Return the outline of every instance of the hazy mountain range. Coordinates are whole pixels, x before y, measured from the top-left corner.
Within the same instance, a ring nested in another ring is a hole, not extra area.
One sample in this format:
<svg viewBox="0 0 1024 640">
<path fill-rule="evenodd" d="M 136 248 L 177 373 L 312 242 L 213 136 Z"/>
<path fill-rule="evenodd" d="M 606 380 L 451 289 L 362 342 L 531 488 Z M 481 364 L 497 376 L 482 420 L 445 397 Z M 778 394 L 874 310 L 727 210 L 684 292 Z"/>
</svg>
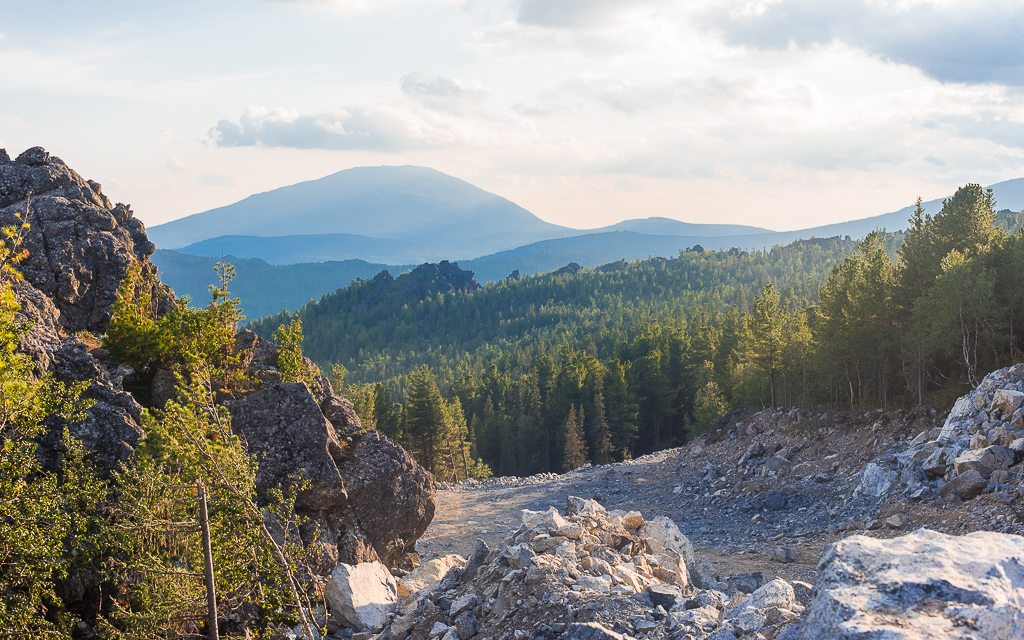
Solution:
<svg viewBox="0 0 1024 640">
<path fill-rule="evenodd" d="M 242 300 L 251 318 L 300 305 L 312 298 L 349 284 L 353 277 L 369 278 L 385 267 L 395 276 L 414 264 L 445 259 L 457 260 L 462 268 L 473 270 L 481 282 L 501 279 L 516 269 L 525 274 L 552 270 L 573 261 L 583 266 L 655 256 L 672 257 L 682 249 L 698 245 L 706 249 L 761 249 L 803 238 L 843 236 L 858 238 L 875 229 L 902 230 L 914 206 L 879 216 L 796 231 L 778 232 L 753 226 L 688 223 L 661 217 L 627 220 L 601 229 L 579 230 L 547 223 L 514 203 L 446 174 L 422 166 L 353 168 L 318 179 L 254 195 L 233 204 L 149 228 L 149 236 L 161 250 L 154 257 L 164 280 L 179 292 L 204 300 L 212 272 L 208 269 L 221 256 L 229 256 L 239 269 Z M 1024 178 L 992 185 L 999 209 L 1024 210 Z M 942 199 L 925 203 L 925 210 L 933 214 L 941 208 Z"/>
</svg>

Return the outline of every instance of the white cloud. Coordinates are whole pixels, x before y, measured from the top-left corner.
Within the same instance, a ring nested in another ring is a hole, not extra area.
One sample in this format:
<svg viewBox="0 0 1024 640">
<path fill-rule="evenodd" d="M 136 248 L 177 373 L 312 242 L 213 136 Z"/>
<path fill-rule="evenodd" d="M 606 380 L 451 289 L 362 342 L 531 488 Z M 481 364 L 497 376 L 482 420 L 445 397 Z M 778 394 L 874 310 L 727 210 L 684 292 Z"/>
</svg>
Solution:
<svg viewBox="0 0 1024 640">
<path fill-rule="evenodd" d="M 944 82 L 987 83 L 1024 85 L 1024 59 L 1021 55 L 1021 35 L 1024 30 L 1024 5 L 1017 0 L 990 0 L 986 2 L 958 2 L 867 0 L 781 0 L 754 3 L 747 0 L 732 0 L 716 4 L 699 13 L 698 23 L 704 27 L 718 30 L 729 44 L 765 50 L 784 50 L 791 46 L 806 47 L 841 42 L 865 50 L 886 60 L 917 67 L 932 77 Z"/>
<path fill-rule="evenodd" d="M 180 173 L 188 172 L 189 168 L 188 165 L 178 158 L 174 156 L 171 156 L 166 159 L 165 164 L 166 167 L 173 172 Z"/>
<path fill-rule="evenodd" d="M 310 11 L 324 11 L 345 14 L 361 14 L 399 9 L 410 6 L 421 5 L 460 6 L 466 0 L 263 0 L 270 3 L 288 6 L 293 6 Z"/>
<path fill-rule="evenodd" d="M 479 105 L 491 94 L 491 90 L 485 87 L 476 81 L 463 82 L 461 80 L 429 75 L 422 72 L 417 72 L 402 78 L 401 90 L 407 96 L 434 110 L 452 112 L 461 112 Z"/>
</svg>

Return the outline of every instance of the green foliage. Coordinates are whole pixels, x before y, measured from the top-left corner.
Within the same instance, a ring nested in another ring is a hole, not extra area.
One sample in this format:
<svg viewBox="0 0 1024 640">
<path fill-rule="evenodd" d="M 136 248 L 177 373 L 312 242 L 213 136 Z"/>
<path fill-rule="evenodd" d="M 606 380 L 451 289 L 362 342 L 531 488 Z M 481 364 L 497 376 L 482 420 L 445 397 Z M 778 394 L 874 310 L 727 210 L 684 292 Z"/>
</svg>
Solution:
<svg viewBox="0 0 1024 640">
<path fill-rule="evenodd" d="M 289 577 L 275 556 L 274 542 L 265 530 L 264 519 L 269 517 L 292 528 L 298 524 L 293 514 L 294 496 L 280 493 L 270 516 L 256 505 L 255 478 L 256 460 L 246 452 L 239 438 L 230 431 L 230 415 L 213 401 L 212 390 L 203 370 L 191 377 L 200 381 L 187 386 L 180 378 L 179 401 L 171 401 L 146 422 L 147 435 L 137 451 L 135 464 L 125 466 L 113 475 L 119 498 L 111 513 L 115 525 L 104 529 L 97 542 L 103 548 L 116 551 L 105 558 L 104 571 L 107 580 L 120 586 L 112 613 L 102 619 L 105 630 L 117 638 L 150 638 L 187 633 L 190 624 L 205 614 L 204 564 L 198 516 L 197 485 L 208 486 L 210 525 L 219 607 L 230 612 L 245 602 L 260 602 L 269 617 L 292 604 Z M 301 544 L 287 545 L 292 559 L 302 556 Z"/>
<path fill-rule="evenodd" d="M 311 389 L 319 389 L 319 383 L 315 378 L 313 369 L 306 362 L 302 352 L 303 334 L 301 318 L 295 317 L 289 324 L 280 326 L 274 333 L 273 338 L 279 347 L 278 358 L 278 368 L 284 382 L 303 382 Z"/>
<path fill-rule="evenodd" d="M 43 432 L 45 418 L 71 422 L 82 419 L 82 413 L 90 405 L 81 396 L 88 384 L 64 385 L 47 376 L 40 380 L 34 379 L 32 363 L 28 356 L 15 352 L 26 327 L 15 319 L 19 307 L 9 285 L 4 281 L 0 286 L 0 497 L 0 619 L 6 632 L 15 636 L 68 638 L 75 619 L 60 610 L 61 602 L 54 589 L 54 580 L 66 577 L 75 559 L 69 555 L 64 542 L 87 535 L 92 524 L 92 514 L 104 495 L 104 488 L 85 461 L 82 446 L 64 431 L 58 457 L 60 466 L 54 471 L 44 469 L 38 457 L 36 440 Z"/>
</svg>

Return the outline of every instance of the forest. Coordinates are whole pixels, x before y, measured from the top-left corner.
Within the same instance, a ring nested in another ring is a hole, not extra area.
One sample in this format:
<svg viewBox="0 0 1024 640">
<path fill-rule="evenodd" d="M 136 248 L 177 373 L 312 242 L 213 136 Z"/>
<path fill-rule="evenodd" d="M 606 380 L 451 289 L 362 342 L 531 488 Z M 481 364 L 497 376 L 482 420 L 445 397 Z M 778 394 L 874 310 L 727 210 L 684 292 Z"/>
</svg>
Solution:
<svg viewBox="0 0 1024 640">
<path fill-rule="evenodd" d="M 976 184 L 960 188 L 933 218 L 919 206 L 902 233 L 873 233 L 859 242 L 836 238 L 801 241 L 762 252 L 683 250 L 677 258 L 618 263 L 601 268 L 506 279 L 469 293 L 431 295 L 400 308 L 363 305 L 372 283 L 357 282 L 291 314 L 285 312 L 248 325 L 265 336 L 298 318 L 305 330 L 304 352 L 330 371 L 365 422 L 407 446 L 441 480 L 478 475 L 527 475 L 619 460 L 686 442 L 734 409 L 801 406 L 851 410 L 948 403 L 990 370 L 1021 360 L 1021 319 L 1024 315 L 1024 237 L 1019 230 L 1021 214 L 995 211 L 993 195 Z"/>
</svg>

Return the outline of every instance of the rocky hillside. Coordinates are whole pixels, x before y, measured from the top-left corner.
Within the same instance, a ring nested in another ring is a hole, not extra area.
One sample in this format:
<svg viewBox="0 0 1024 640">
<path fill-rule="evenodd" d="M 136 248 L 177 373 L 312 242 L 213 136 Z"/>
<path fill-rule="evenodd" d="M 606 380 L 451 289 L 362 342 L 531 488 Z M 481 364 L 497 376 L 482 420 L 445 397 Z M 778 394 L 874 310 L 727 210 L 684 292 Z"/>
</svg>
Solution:
<svg viewBox="0 0 1024 640">
<path fill-rule="evenodd" d="M 88 383 L 85 397 L 95 402 L 84 420 L 68 425 L 71 435 L 83 443 L 90 457 L 106 473 L 134 462 L 136 447 L 145 434 L 142 403 L 159 407 L 174 395 L 174 376 L 164 369 L 144 378 L 123 363 L 114 362 L 95 336 L 106 329 L 121 281 L 132 265 L 139 264 L 144 273 L 156 273 L 149 259 L 155 248 L 127 205 L 110 203 L 97 183 L 85 180 L 42 148 L 32 148 L 13 161 L 0 149 L 0 224 L 19 224 L 18 212 L 27 213 L 28 228 L 23 245 L 30 252 L 20 268 L 25 278 L 13 284 L 23 318 L 32 325 L 20 348 L 33 358 L 36 375 L 51 375 L 59 381 Z M 434 479 L 399 446 L 362 428 L 350 402 L 334 392 L 328 379 L 307 360 L 311 383 L 286 383 L 278 370 L 280 347 L 249 332 L 241 332 L 234 341 L 233 354 L 255 387 L 242 393 L 222 394 L 220 400 L 231 408 L 233 431 L 244 438 L 250 453 L 258 456 L 257 490 L 262 500 L 272 488 L 303 478 L 306 488 L 297 496 L 296 509 L 306 520 L 298 533 L 311 555 L 304 572 L 312 580 L 331 573 L 339 562 L 380 561 L 393 568 L 415 564 L 414 544 L 434 516 Z M 69 608 L 102 600 L 99 587 L 89 575 L 76 575 L 62 597 Z M 56 459 L 64 423 L 54 418 L 38 452 L 44 459 Z M 175 303 L 173 291 L 159 283 L 154 289 L 155 314 L 163 314 Z M 136 398 L 124 388 L 128 381 L 148 384 L 144 397 Z"/>
</svg>

